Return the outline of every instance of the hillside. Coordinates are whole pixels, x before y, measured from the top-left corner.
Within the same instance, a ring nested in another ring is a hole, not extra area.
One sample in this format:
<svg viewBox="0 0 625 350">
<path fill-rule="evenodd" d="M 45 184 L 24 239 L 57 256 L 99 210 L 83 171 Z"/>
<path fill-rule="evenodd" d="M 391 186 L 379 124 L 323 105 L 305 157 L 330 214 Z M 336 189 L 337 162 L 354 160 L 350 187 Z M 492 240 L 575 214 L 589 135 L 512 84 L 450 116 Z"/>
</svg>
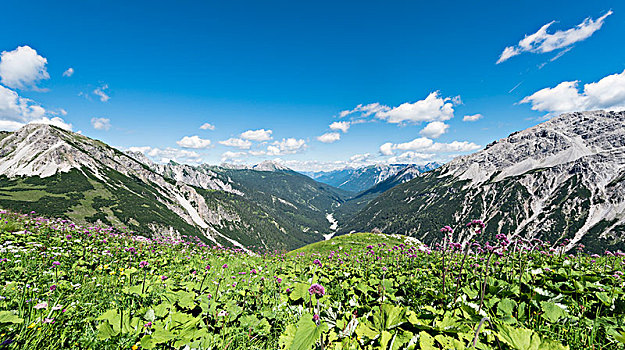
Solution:
<svg viewBox="0 0 625 350">
<path fill-rule="evenodd" d="M 97 223 L 127 227 L 142 234 L 167 237 L 178 237 L 183 234 L 201 237 L 204 241 L 240 247 L 254 245 L 275 249 L 291 249 L 323 239 L 323 235 L 331 231 L 325 212 L 343 201 L 344 192 L 316 182 L 295 172 L 276 169 L 269 171 L 242 169 L 238 170 L 215 167 L 195 167 L 173 163 L 164 165 L 154 164 L 140 154 L 124 153 L 99 141 L 51 126 L 32 124 L 4 136 L 0 141 L 0 207 L 26 212 L 35 211 L 44 215 L 67 218 L 80 223 Z"/>
<path fill-rule="evenodd" d="M 381 232 L 407 234 L 428 243 L 439 239 L 439 227 L 456 222 L 466 222 L 472 219 L 483 219 L 487 225 L 486 235 L 492 239 L 496 233 L 504 233 L 514 237 L 537 238 L 558 243 L 568 239 L 568 248 L 579 242 L 597 252 L 609 249 L 625 249 L 625 112 L 595 112 L 565 114 L 526 130 L 514 133 L 474 154 L 457 158 L 441 167 L 427 173 L 415 180 L 394 187 L 370 202 L 363 210 L 341 225 L 340 232 L 381 230 Z"/>
</svg>

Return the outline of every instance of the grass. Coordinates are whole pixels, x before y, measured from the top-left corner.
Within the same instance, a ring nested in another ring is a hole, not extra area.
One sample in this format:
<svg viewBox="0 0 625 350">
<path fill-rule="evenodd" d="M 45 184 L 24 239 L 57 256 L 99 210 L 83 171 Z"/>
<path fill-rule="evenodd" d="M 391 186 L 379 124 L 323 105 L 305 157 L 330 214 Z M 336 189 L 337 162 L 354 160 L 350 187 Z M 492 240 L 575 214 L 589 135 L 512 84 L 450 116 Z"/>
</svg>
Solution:
<svg viewBox="0 0 625 350">
<path fill-rule="evenodd" d="M 580 249 L 569 255 L 543 241 L 510 241 L 500 236 L 496 245 L 474 242 L 469 253 L 465 246 L 448 241 L 447 247 L 411 245 L 401 237 L 370 233 L 345 235 L 307 246 L 287 254 L 265 251 L 250 255 L 241 250 L 207 245 L 195 237 L 176 239 L 144 239 L 110 227 L 82 227 L 65 220 L 49 219 L 0 211 L 0 349 L 397 349 L 622 349 L 625 338 L 625 303 L 623 285 L 625 262 L 623 254 L 588 255 Z"/>
</svg>

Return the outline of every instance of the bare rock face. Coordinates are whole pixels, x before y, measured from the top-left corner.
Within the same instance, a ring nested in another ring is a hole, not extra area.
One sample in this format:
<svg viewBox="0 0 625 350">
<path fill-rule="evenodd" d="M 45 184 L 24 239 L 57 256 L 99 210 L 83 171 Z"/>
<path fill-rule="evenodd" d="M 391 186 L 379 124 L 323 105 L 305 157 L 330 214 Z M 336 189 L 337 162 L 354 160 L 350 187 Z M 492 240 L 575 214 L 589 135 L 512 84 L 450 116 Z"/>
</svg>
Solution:
<svg viewBox="0 0 625 350">
<path fill-rule="evenodd" d="M 459 157 L 419 178 L 396 187 L 377 198 L 365 209 L 346 224 L 342 231 L 364 230 L 379 226 L 385 233 L 401 233 L 415 236 L 425 242 L 438 240 L 437 229 L 448 224 L 461 224 L 472 219 L 483 219 L 487 224 L 487 233 L 492 236 L 497 233 L 547 240 L 553 243 L 568 240 L 568 249 L 579 242 L 596 251 L 608 249 L 625 249 L 625 112 L 590 111 L 564 114 L 490 144 L 485 149 L 470 155 Z"/>
</svg>

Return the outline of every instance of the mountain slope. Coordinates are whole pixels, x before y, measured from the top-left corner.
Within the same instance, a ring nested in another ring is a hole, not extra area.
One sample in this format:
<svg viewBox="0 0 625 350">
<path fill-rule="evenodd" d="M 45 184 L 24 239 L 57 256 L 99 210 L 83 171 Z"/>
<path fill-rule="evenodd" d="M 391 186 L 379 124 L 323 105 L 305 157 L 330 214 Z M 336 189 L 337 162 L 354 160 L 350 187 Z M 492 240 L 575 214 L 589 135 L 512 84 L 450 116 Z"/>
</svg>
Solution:
<svg viewBox="0 0 625 350">
<path fill-rule="evenodd" d="M 240 184 L 233 180 L 238 171 L 211 167 L 195 167 L 177 164 L 158 165 L 151 162 L 141 154 L 124 153 L 101 142 L 48 125 L 28 125 L 13 133 L 3 134 L 0 140 L 0 207 L 28 212 L 32 210 L 44 215 L 67 218 L 80 223 L 97 222 L 114 225 L 122 225 L 142 234 L 175 238 L 183 234 L 198 236 L 208 242 L 238 246 L 257 245 L 273 249 L 291 249 L 323 239 L 323 233 L 330 232 L 330 224 L 325 217 L 325 210 L 342 201 L 340 192 L 291 171 L 264 171 L 242 170 L 254 174 L 263 174 L 256 183 L 262 191 L 254 188 L 254 184 Z M 302 184 L 302 177 L 311 190 L 305 196 L 329 200 L 326 206 L 318 205 L 296 218 L 283 209 L 295 198 L 284 193 L 283 188 L 296 188 Z M 265 194 L 265 202 L 258 199 L 258 191 Z M 269 188 L 265 185 L 276 182 L 282 184 Z"/>
<path fill-rule="evenodd" d="M 447 224 L 458 225 L 471 219 L 483 219 L 487 225 L 486 233 L 490 239 L 497 233 L 547 240 L 557 244 L 570 238 L 569 248 L 580 242 L 596 252 L 605 249 L 624 249 L 625 227 L 625 112 L 595 112 L 565 114 L 491 144 L 481 151 L 471 155 L 460 157 L 412 181 L 398 185 L 371 201 L 367 207 L 342 225 L 340 232 L 380 230 L 386 233 L 399 233 L 411 235 L 427 243 L 440 239 L 438 229 Z"/>
<path fill-rule="evenodd" d="M 413 174 L 415 177 L 418 173 L 422 173 L 436 168 L 441 165 L 435 162 L 432 162 L 425 165 L 405 164 L 389 164 L 391 165 L 380 164 L 357 168 L 348 168 L 326 172 L 305 172 L 304 174 L 320 182 L 348 191 L 359 193 L 368 189 L 388 179 L 393 177 L 401 172 Z M 412 169 L 409 171 L 405 170 Z"/>
</svg>

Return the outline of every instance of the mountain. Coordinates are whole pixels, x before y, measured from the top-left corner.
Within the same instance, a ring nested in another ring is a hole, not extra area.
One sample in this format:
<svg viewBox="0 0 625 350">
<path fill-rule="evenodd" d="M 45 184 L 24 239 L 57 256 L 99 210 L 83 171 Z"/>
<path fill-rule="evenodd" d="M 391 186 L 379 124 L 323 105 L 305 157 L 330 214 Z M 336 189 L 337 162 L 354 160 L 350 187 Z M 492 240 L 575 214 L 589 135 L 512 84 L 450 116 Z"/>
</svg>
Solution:
<svg viewBox="0 0 625 350">
<path fill-rule="evenodd" d="M 407 164 L 381 164 L 355 168 L 348 168 L 326 172 L 305 172 L 304 174 L 318 181 L 350 192 L 359 193 L 368 189 L 402 172 L 404 173 L 404 179 L 410 180 L 409 176 L 416 176 L 421 173 L 437 168 L 441 164 L 432 162 L 425 165 Z"/>
<path fill-rule="evenodd" d="M 498 232 L 514 237 L 537 238 L 556 244 L 569 239 L 567 250 L 580 243 L 597 252 L 607 249 L 625 249 L 625 112 L 589 112 L 564 114 L 531 128 L 512 134 L 505 138 L 490 144 L 482 151 L 458 158 L 414 180 L 395 186 L 371 201 L 366 207 L 341 225 L 339 232 L 380 230 L 386 233 L 400 233 L 415 237 L 426 243 L 436 242 L 440 237 L 439 228 L 445 225 L 457 225 L 457 232 L 461 232 L 461 224 L 472 219 L 482 219 L 486 224 L 485 238 L 492 240 Z"/>
<path fill-rule="evenodd" d="M 0 133 L 0 207 L 25 212 L 33 210 L 42 215 L 66 218 L 79 223 L 97 223 L 126 226 L 140 234 L 169 238 L 176 238 L 183 234 L 201 237 L 204 241 L 239 247 L 257 245 L 272 249 L 290 249 L 321 240 L 331 229 L 331 223 L 326 219 L 327 212 L 344 201 L 347 196 L 346 192 L 318 182 L 286 168 L 267 163 L 259 165 L 256 169 L 231 169 L 204 165 L 194 166 L 173 163 L 156 165 L 140 153 L 124 153 L 99 141 L 49 125 L 31 124 L 11 133 Z"/>
</svg>

